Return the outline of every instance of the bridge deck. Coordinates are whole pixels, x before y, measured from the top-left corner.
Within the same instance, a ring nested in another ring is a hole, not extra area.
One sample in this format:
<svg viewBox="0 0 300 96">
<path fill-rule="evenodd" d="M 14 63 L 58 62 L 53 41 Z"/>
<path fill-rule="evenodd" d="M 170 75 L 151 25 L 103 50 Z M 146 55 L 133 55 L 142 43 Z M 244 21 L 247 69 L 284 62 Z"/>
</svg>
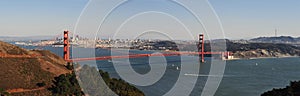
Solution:
<svg viewBox="0 0 300 96">
<path fill-rule="evenodd" d="M 130 58 L 135 58 L 150 57 L 168 56 L 172 56 L 187 55 L 197 55 L 202 54 L 209 55 L 218 54 L 220 55 L 228 53 L 226 52 L 203 52 L 205 53 L 199 52 L 173 52 L 171 53 L 156 54 L 158 53 L 151 54 L 131 54 L 127 55 L 111 56 L 103 56 L 99 57 L 85 58 L 76 58 L 68 60 L 66 61 L 72 62 L 85 61 L 100 60 L 109 60 L 114 58 L 115 59 Z"/>
</svg>

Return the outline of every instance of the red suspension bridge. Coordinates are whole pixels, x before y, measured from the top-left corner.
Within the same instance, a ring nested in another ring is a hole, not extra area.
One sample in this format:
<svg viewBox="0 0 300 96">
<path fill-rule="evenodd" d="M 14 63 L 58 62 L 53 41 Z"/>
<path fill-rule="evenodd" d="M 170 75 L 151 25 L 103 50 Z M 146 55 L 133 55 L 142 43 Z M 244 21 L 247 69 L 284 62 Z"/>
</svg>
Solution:
<svg viewBox="0 0 300 96">
<path fill-rule="evenodd" d="M 69 31 L 64 31 L 64 42 L 63 40 L 64 46 L 64 59 L 68 62 L 88 61 L 95 60 L 106 60 L 115 59 L 130 58 L 134 58 L 151 57 L 169 56 L 190 55 L 199 55 L 200 59 L 201 57 L 201 62 L 204 62 L 204 56 L 207 55 L 212 55 L 216 54 L 220 55 L 225 58 L 229 58 L 227 57 L 230 56 L 231 53 L 229 52 L 204 52 L 204 35 L 202 34 L 199 35 L 199 39 L 197 47 L 198 47 L 198 52 L 180 52 L 182 51 L 175 52 L 171 52 L 159 54 L 155 53 L 156 54 L 130 54 L 126 55 L 112 56 L 104 56 L 98 57 L 80 58 L 70 58 L 70 52 L 69 45 L 70 47 L 69 40 Z"/>
</svg>

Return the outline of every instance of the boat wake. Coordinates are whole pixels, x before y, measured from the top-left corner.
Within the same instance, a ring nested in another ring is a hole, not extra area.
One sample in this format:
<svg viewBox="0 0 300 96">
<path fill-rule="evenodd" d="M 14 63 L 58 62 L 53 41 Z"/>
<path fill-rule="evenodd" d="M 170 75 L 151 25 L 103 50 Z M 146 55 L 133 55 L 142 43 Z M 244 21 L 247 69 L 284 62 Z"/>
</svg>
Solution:
<svg viewBox="0 0 300 96">
<path fill-rule="evenodd" d="M 210 75 L 196 74 L 185 74 L 183 75 L 188 76 L 201 77 L 225 77 L 225 75 Z M 227 77 L 227 76 L 226 75 L 226 77 Z"/>
</svg>

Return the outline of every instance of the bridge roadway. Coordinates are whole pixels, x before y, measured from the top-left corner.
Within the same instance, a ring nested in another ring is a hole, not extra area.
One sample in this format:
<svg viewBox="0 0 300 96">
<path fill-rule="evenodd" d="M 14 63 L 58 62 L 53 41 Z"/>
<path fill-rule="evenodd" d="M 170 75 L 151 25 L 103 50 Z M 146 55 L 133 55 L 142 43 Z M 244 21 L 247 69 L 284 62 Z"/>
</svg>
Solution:
<svg viewBox="0 0 300 96">
<path fill-rule="evenodd" d="M 211 55 L 216 54 L 223 55 L 221 54 L 225 54 L 228 52 L 202 52 L 204 53 L 200 52 L 173 52 L 169 53 L 164 53 L 160 54 L 156 53 L 152 54 L 131 54 L 127 55 L 111 56 L 103 56 L 99 57 L 83 58 L 77 58 L 66 60 L 69 62 L 87 61 L 98 60 L 109 60 L 114 58 L 115 59 L 130 58 L 135 58 L 150 57 L 168 56 L 172 56 L 187 55 L 199 55 L 203 54 L 207 55 L 207 54 Z"/>
</svg>

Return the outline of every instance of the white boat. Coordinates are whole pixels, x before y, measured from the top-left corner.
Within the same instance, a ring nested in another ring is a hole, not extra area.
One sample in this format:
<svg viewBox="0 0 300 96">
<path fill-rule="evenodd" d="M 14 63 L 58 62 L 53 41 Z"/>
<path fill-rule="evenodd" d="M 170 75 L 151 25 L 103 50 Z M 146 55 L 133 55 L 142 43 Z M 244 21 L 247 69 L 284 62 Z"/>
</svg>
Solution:
<svg viewBox="0 0 300 96">
<path fill-rule="evenodd" d="M 64 47 L 64 45 L 52 45 L 52 47 Z"/>
</svg>

